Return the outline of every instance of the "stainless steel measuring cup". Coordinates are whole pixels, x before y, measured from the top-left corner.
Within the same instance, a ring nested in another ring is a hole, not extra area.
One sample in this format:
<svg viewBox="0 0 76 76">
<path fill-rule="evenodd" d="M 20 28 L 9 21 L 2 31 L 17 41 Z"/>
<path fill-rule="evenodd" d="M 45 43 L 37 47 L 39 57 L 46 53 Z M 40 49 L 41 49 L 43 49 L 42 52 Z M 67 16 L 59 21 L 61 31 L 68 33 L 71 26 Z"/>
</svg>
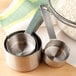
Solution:
<svg viewBox="0 0 76 76">
<path fill-rule="evenodd" d="M 19 56 L 23 56 L 28 55 L 32 53 L 33 53 L 34 49 L 35 51 L 37 47 L 35 46 L 37 46 L 36 41 L 34 38 L 34 37 L 31 36 L 33 32 L 35 32 L 38 28 L 42 22 L 42 18 L 40 16 L 40 10 L 38 10 L 35 16 L 32 20 L 26 31 L 24 33 L 20 33 L 12 35 L 7 41 L 6 45 L 8 50 L 8 52 L 10 52 L 15 55 Z"/>
<path fill-rule="evenodd" d="M 34 33 L 38 28 L 43 21 L 42 17 L 40 13 L 40 10 L 38 10 L 32 20 L 29 26 L 25 32 L 24 30 L 15 32 L 6 37 L 4 44 L 5 49 L 6 61 L 8 65 L 8 66 L 17 71 L 21 71 L 21 72 L 33 70 L 33 69 L 37 68 L 40 62 L 41 50 L 42 44 L 40 38 Z M 25 49 L 28 48 L 27 50 Z M 27 47 L 28 46 L 30 47 Z"/>
<path fill-rule="evenodd" d="M 69 49 L 67 45 L 63 42 L 59 40 L 56 39 L 56 37 L 53 26 L 52 25 L 51 19 L 48 7 L 47 5 L 41 5 L 41 7 L 40 5 L 43 17 L 44 20 L 47 28 L 50 39 L 50 43 L 49 41 L 48 43 L 45 47 L 44 51 L 43 52 L 44 56 L 43 57 L 44 62 L 50 66 L 55 67 L 59 67 L 63 66 L 63 65 L 68 57 L 69 55 Z"/>
</svg>

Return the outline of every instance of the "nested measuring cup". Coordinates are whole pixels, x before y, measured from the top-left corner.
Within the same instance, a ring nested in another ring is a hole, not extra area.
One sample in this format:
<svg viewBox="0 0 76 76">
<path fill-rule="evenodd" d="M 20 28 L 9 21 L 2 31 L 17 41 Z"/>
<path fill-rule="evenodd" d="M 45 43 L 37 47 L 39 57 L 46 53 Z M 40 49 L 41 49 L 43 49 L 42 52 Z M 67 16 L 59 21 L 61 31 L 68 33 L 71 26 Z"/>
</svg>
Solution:
<svg viewBox="0 0 76 76">
<path fill-rule="evenodd" d="M 42 44 L 40 38 L 34 33 L 38 28 L 43 21 L 42 17 L 40 13 L 40 8 L 36 13 L 31 22 L 26 31 L 23 31 L 25 30 L 15 32 L 6 37 L 4 44 L 5 50 L 6 59 L 8 66 L 17 71 L 21 71 L 21 72 L 33 70 L 33 69 L 37 68 L 40 62 L 41 50 Z"/>
<path fill-rule="evenodd" d="M 44 54 L 43 58 L 44 62 L 50 66 L 55 67 L 59 67 L 63 66 L 65 62 L 69 55 L 69 49 L 67 45 L 62 41 L 56 39 L 56 37 L 53 26 L 52 25 L 51 19 L 48 7 L 47 5 L 41 5 L 41 7 L 40 5 L 43 17 L 44 20 L 47 28 L 50 39 L 50 40 L 45 47 L 43 53 Z"/>
</svg>

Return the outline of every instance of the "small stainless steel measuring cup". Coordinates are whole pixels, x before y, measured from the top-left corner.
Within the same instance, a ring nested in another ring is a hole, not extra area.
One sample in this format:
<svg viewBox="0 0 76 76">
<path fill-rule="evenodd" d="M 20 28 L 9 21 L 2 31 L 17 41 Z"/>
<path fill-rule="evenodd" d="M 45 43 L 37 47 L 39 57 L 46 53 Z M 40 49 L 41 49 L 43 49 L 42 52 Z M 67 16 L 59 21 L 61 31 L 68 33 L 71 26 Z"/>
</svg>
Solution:
<svg viewBox="0 0 76 76">
<path fill-rule="evenodd" d="M 42 44 L 40 38 L 34 33 L 38 28 L 43 21 L 42 17 L 40 13 L 40 10 L 38 10 L 32 20 L 26 31 L 21 30 L 23 31 L 18 31 L 13 33 L 6 37 L 4 44 L 5 49 L 6 61 L 8 65 L 8 66 L 17 71 L 21 71 L 21 72 L 33 70 L 33 69 L 37 68 L 40 62 L 41 50 Z"/>
<path fill-rule="evenodd" d="M 44 51 L 43 52 L 44 56 L 43 57 L 44 62 L 50 66 L 55 67 L 59 67 L 63 66 L 63 65 L 68 57 L 69 55 L 69 49 L 67 45 L 62 41 L 56 39 L 56 37 L 53 26 L 52 25 L 51 19 L 48 7 L 47 5 L 41 5 L 41 7 L 40 5 L 43 17 L 44 20 L 47 28 L 50 39 L 50 43 L 49 41 L 45 47 Z"/>
</svg>

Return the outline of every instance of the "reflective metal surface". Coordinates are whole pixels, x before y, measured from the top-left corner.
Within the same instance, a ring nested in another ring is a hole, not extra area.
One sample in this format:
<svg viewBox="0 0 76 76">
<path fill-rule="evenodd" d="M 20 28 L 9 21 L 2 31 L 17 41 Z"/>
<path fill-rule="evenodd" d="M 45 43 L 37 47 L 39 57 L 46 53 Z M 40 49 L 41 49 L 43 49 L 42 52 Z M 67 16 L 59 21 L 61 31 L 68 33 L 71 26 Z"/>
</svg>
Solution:
<svg viewBox="0 0 76 76">
<path fill-rule="evenodd" d="M 42 43 L 39 37 L 34 33 L 33 32 L 33 36 L 36 40 L 37 42 L 37 46 L 38 45 L 36 49 L 32 54 L 25 56 L 18 56 L 12 54 L 12 52 L 11 54 L 7 48 L 7 42 L 9 38 L 13 35 L 20 33 L 23 33 L 23 35 L 25 31 L 20 31 L 16 32 L 8 36 L 8 39 L 7 37 L 4 44 L 5 48 L 6 61 L 9 67 L 17 71 L 23 72 L 30 71 L 38 67 L 41 59 L 41 53 L 42 47 Z M 24 47 L 23 45 L 22 47 Z M 22 45 L 22 44 L 21 43 L 21 45 Z"/>
<path fill-rule="evenodd" d="M 40 9 L 38 9 L 31 22 L 28 27 L 24 33 L 17 33 L 11 36 L 7 41 L 7 48 L 9 52 L 15 55 L 19 56 L 23 56 L 28 55 L 35 51 L 36 49 L 37 43 L 35 39 L 34 38 L 33 36 L 32 38 L 32 33 L 35 32 L 36 32 L 36 31 L 42 23 L 43 21 L 41 14 Z"/>
<path fill-rule="evenodd" d="M 44 59 L 45 63 L 53 67 L 59 67 L 63 66 L 66 61 L 67 57 L 68 59 L 69 54 L 68 50 L 69 52 L 69 47 L 68 49 L 67 45 L 63 44 L 65 43 L 59 40 L 55 39 L 54 40 L 50 40 L 50 41 L 46 46 L 44 50 L 46 50 L 44 52 L 45 56 L 44 54 Z"/>
<path fill-rule="evenodd" d="M 55 67 L 61 67 L 65 62 L 69 55 L 69 48 L 68 47 L 65 43 L 61 41 L 56 39 L 56 37 L 53 26 L 52 27 L 52 23 L 49 11 L 47 10 L 49 10 L 47 5 L 41 5 L 41 9 L 43 17 L 44 20 L 47 28 L 48 33 L 50 38 L 50 43 L 49 41 L 45 48 L 43 52 L 44 56 L 43 55 L 43 60 L 46 61 L 44 62 L 50 66 Z"/>
<path fill-rule="evenodd" d="M 7 43 L 6 47 L 7 45 L 8 52 L 9 52 L 17 56 L 23 56 L 31 54 L 33 51 L 34 50 L 35 50 L 36 45 L 35 47 L 36 44 L 35 39 L 31 36 L 29 34 L 21 33 L 23 32 L 12 35 L 10 38 L 8 38 L 6 45 Z M 30 42 L 27 42 L 28 41 Z"/>
<path fill-rule="evenodd" d="M 26 31 L 18 31 L 13 33 L 6 37 L 4 45 L 5 49 L 6 60 L 8 65 L 9 66 L 13 69 L 17 70 L 18 71 L 23 71 L 21 72 L 25 71 L 29 71 L 34 69 L 38 67 L 40 60 L 41 56 L 40 58 L 41 54 L 41 46 L 42 46 L 40 38 L 33 32 L 36 32 L 39 27 L 43 21 L 39 8 L 38 10 L 34 16 L 31 22 Z"/>
</svg>

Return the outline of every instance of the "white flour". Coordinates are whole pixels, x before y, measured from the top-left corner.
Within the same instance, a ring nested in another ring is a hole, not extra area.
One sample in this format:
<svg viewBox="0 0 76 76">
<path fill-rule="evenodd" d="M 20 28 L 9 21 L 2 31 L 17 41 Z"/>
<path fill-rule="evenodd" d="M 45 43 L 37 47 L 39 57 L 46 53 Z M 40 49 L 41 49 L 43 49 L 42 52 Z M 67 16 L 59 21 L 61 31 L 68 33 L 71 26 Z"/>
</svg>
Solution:
<svg viewBox="0 0 76 76">
<path fill-rule="evenodd" d="M 58 7 L 55 7 L 56 11 L 64 17 L 72 21 L 76 22 L 76 0 L 59 0 L 56 6 Z"/>
<path fill-rule="evenodd" d="M 76 22 L 76 0 L 58 0 L 57 4 L 53 6 L 58 13 L 67 19 L 72 20 L 70 21 Z M 58 24 L 63 31 L 73 39 L 76 40 L 76 28 L 70 27 L 64 24 L 59 21 L 58 20 Z"/>
</svg>

